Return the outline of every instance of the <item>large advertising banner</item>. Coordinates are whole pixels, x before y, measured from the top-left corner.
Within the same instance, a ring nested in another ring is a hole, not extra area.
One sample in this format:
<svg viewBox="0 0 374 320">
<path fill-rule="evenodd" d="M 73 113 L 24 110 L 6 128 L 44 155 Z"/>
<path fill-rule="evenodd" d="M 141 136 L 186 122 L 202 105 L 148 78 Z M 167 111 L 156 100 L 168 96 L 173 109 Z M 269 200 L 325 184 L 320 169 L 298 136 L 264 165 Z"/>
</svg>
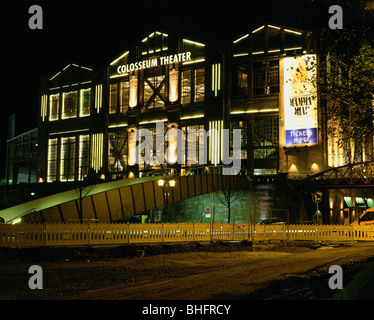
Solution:
<svg viewBox="0 0 374 320">
<path fill-rule="evenodd" d="M 310 54 L 301 56 L 284 58 L 284 114 L 285 136 L 285 146 L 313 144 L 318 143 L 318 130 L 317 95 L 316 85 L 315 81 L 316 77 L 316 54 Z"/>
</svg>

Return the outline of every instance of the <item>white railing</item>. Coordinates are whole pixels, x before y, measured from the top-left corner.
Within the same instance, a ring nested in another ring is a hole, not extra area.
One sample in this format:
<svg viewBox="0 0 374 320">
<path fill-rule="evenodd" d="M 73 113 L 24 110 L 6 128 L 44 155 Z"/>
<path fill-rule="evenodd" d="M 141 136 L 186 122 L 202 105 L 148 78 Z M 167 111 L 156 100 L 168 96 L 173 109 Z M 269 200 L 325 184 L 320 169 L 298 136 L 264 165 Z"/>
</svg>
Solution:
<svg viewBox="0 0 374 320">
<path fill-rule="evenodd" d="M 69 246 L 92 245 L 111 245 L 153 243 L 165 243 L 220 240 L 225 241 L 234 241 L 249 240 L 253 241 L 270 240 L 315 240 L 338 241 L 374 240 L 374 226 L 317 225 L 260 225 L 246 224 L 196 223 L 129 224 L 77 223 L 75 224 L 18 224 L 12 225 L 4 224 L 0 225 L 0 246 L 15 247 L 46 246 Z"/>
</svg>

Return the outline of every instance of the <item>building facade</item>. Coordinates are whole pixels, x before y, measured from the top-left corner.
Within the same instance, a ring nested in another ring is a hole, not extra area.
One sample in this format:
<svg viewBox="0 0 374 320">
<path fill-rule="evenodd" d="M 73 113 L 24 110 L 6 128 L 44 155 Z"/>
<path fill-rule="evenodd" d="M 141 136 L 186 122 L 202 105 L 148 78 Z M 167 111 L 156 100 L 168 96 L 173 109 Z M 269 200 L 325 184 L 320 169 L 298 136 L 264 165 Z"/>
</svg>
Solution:
<svg viewBox="0 0 374 320">
<path fill-rule="evenodd" d="M 314 67 L 318 62 L 316 38 L 313 32 L 276 25 L 264 24 L 258 28 L 251 30 L 224 47 L 208 39 L 176 35 L 172 32 L 154 31 L 126 50 L 101 70 L 93 70 L 89 67 L 72 64 L 66 66 L 51 77 L 42 80 L 39 134 L 38 181 L 81 181 L 91 173 L 110 179 L 141 175 L 150 170 L 172 168 L 181 173 L 195 166 L 223 164 L 223 134 L 210 135 L 206 140 L 190 131 L 204 129 L 207 133 L 211 129 L 241 129 L 241 167 L 256 175 L 272 175 L 282 172 L 301 174 L 312 173 L 326 167 L 319 120 L 316 91 L 311 95 L 313 88 Z M 139 142 L 134 139 L 137 131 L 144 128 L 149 129 L 153 137 L 153 155 L 150 161 L 139 161 L 134 149 Z M 184 133 L 183 141 L 167 141 L 166 131 L 176 128 Z M 288 88 L 289 79 L 285 79 L 285 64 L 297 83 L 292 83 L 292 89 Z M 168 147 L 176 143 L 186 151 L 177 159 L 176 150 Z M 198 158 L 204 143 L 208 144 L 205 163 Z M 194 154 L 188 154 L 188 146 L 192 143 L 197 145 Z M 287 113 L 292 112 L 293 120 L 289 122 Z M 300 65 L 305 68 L 298 73 L 294 72 Z M 300 93 L 292 95 L 298 84 Z M 156 125 L 165 127 L 163 131 L 156 130 Z M 163 152 L 164 157 L 156 158 Z"/>
</svg>

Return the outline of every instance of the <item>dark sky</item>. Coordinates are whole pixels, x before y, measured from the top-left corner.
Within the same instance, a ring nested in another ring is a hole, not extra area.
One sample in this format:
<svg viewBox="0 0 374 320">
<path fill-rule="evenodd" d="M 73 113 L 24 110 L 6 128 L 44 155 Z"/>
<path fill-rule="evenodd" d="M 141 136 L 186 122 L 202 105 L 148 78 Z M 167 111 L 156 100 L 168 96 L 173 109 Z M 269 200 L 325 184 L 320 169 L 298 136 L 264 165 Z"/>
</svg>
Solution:
<svg viewBox="0 0 374 320">
<path fill-rule="evenodd" d="M 328 9 L 303 4 L 309 0 L 276 0 L 191 1 L 187 0 L 161 1 L 142 0 L 138 1 L 121 0 L 89 1 L 56 1 L 32 1 L 15 0 L 2 4 L 1 19 L 1 58 L 2 84 L 0 112 L 0 137 L 1 141 L 0 158 L 4 157 L 7 137 L 8 117 L 16 112 L 16 135 L 36 127 L 39 107 L 39 79 L 42 74 L 52 75 L 71 62 L 93 67 L 98 66 L 105 66 L 122 52 L 152 31 L 162 28 L 171 20 L 183 19 L 187 21 L 187 25 L 205 29 L 229 39 L 235 39 L 265 21 L 287 25 L 293 27 L 308 28 L 317 23 L 328 25 Z M 30 30 L 27 23 L 32 15 L 27 12 L 32 4 L 40 5 L 43 10 L 43 30 Z"/>
</svg>

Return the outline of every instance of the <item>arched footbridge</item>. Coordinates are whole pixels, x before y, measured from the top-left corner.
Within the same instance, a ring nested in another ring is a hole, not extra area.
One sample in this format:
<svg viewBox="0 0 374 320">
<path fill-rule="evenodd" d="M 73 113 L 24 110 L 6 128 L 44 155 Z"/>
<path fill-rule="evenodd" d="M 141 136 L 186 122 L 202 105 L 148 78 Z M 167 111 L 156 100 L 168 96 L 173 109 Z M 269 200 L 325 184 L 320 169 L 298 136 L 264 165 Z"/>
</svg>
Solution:
<svg viewBox="0 0 374 320">
<path fill-rule="evenodd" d="M 208 173 L 196 174 L 196 173 L 183 176 L 164 176 L 154 171 L 157 175 L 106 182 L 79 189 L 71 190 L 35 200 L 0 211 L 0 216 L 8 223 L 19 221 L 26 223 L 66 223 L 80 220 L 80 203 L 82 203 L 82 220 L 94 219 L 101 222 L 110 223 L 117 221 L 132 215 L 141 213 L 165 205 L 164 189 L 158 185 L 158 179 L 172 179 L 176 180 L 175 187 L 169 189 L 168 204 L 208 193 L 219 191 L 228 186 L 240 188 L 252 185 L 250 176 L 245 174 L 231 175 L 225 175 Z"/>
<path fill-rule="evenodd" d="M 342 188 L 346 187 L 353 188 L 358 187 L 358 188 L 374 186 L 374 162 L 361 162 L 359 163 L 353 163 L 338 167 L 334 167 L 303 179 L 301 183 L 303 187 L 335 188 Z"/>
</svg>

